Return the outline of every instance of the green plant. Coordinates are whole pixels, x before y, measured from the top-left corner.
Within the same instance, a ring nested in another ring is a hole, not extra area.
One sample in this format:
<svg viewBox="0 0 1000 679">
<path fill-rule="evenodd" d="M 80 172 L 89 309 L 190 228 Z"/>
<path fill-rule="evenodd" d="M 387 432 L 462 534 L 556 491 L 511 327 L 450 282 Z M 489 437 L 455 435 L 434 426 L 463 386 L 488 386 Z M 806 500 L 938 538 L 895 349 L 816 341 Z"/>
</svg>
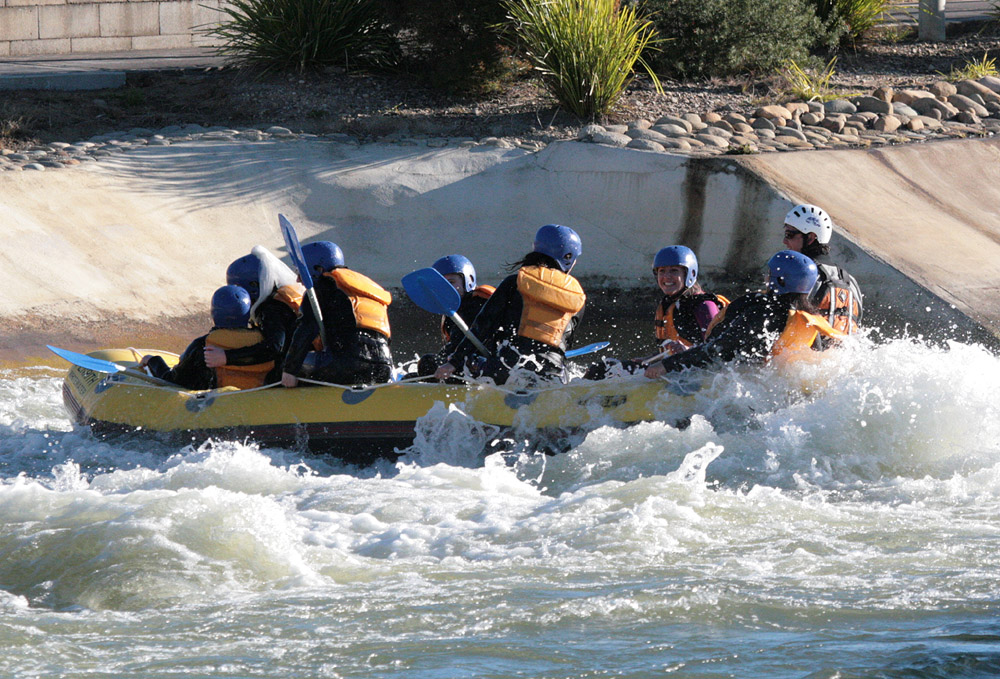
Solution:
<svg viewBox="0 0 1000 679">
<path fill-rule="evenodd" d="M 647 7 L 655 11 L 656 24 L 660 34 L 671 39 L 663 44 L 656 64 L 659 70 L 682 78 L 699 77 L 721 77 L 741 74 L 772 73 L 789 60 L 803 60 L 808 56 L 810 49 L 826 40 L 826 33 L 808 0 L 645 0 Z"/>
<path fill-rule="evenodd" d="M 985 51 L 981 61 L 974 60 L 969 61 L 962 67 L 957 69 L 953 67 L 947 76 L 939 71 L 938 74 L 953 82 L 964 80 L 975 80 L 987 76 L 998 76 L 998 70 L 996 62 L 996 58 L 989 58 L 988 53 Z"/>
<path fill-rule="evenodd" d="M 642 55 L 648 50 L 655 50 L 660 42 L 653 23 L 633 6 L 622 6 L 619 0 L 507 0 L 506 7 L 516 35 L 531 64 L 541 75 L 546 88 L 561 104 L 580 117 L 592 118 L 608 114 L 633 78 L 636 63 L 647 72 L 658 90 L 662 91 L 658 78 Z"/>
<path fill-rule="evenodd" d="M 791 60 L 782 67 L 780 75 L 787 83 L 786 91 L 801 101 L 826 101 L 840 96 L 831 91 L 830 82 L 835 72 L 834 67 L 837 57 L 833 56 L 822 70 L 818 70 L 800 66 L 795 60 Z"/>
<path fill-rule="evenodd" d="M 505 81 L 509 75 L 508 55 L 499 34 L 506 15 L 502 0 L 373 0 L 386 18 L 389 28 L 399 41 L 401 53 L 399 66 L 413 77 L 439 90 L 477 93 L 494 88 L 498 81 Z"/>
<path fill-rule="evenodd" d="M 869 31 L 885 22 L 890 9 L 896 4 L 897 0 L 811 0 L 815 7 L 817 15 L 829 30 L 834 30 L 839 23 L 843 30 L 842 35 L 852 40 L 856 40 Z"/>
<path fill-rule="evenodd" d="M 384 26 L 373 0 L 231 0 L 218 9 L 230 18 L 204 32 L 223 41 L 217 50 L 242 65 L 257 68 L 264 72 L 287 70 L 300 71 L 333 64 L 348 64 L 350 60 L 381 64 L 392 62 L 395 44 Z"/>
</svg>

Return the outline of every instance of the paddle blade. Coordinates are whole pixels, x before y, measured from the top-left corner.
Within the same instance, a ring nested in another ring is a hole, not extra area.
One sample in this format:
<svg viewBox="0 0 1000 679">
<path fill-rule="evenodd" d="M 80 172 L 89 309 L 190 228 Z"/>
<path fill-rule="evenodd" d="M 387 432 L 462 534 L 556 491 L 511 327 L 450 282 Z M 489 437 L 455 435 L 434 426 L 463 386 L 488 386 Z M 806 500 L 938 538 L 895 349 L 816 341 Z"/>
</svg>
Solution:
<svg viewBox="0 0 1000 679">
<path fill-rule="evenodd" d="M 303 254 L 300 243 L 294 228 L 287 218 L 283 214 L 278 214 L 279 223 L 287 249 L 298 272 L 301 280 L 307 290 L 313 288 L 313 282 L 310 271 Z"/>
<path fill-rule="evenodd" d="M 432 313 L 450 316 L 456 313 L 461 303 L 461 297 L 457 290 L 436 270 L 428 267 L 414 271 L 402 278 L 402 283 L 409 297 L 420 307 Z"/>
<path fill-rule="evenodd" d="M 566 358 L 571 358 L 599 351 L 609 346 L 611 342 L 606 341 L 595 343 L 565 352 Z"/>
<path fill-rule="evenodd" d="M 97 372 L 108 373 L 115 373 L 126 370 L 125 367 L 114 363 L 50 345 L 46 345 L 49 350 L 70 363 L 79 367 Z"/>
</svg>

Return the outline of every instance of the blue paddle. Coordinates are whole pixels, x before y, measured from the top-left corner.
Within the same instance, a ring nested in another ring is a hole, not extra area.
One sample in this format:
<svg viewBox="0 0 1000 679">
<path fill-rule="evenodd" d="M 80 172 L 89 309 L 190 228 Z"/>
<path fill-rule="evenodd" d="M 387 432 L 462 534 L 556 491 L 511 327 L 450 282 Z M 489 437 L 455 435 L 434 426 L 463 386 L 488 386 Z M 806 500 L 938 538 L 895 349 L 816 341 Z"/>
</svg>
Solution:
<svg viewBox="0 0 1000 679">
<path fill-rule="evenodd" d="M 279 223 L 287 249 L 296 267 L 302 282 L 306 290 L 306 296 L 313 311 L 320 329 L 320 338 L 326 339 L 323 318 L 314 289 L 312 277 L 302 251 L 300 243 L 294 228 L 287 218 L 283 214 L 278 214 Z"/>
<path fill-rule="evenodd" d="M 599 351 L 609 346 L 611 342 L 605 341 L 586 345 L 586 346 L 564 352 L 567 358 L 571 358 Z"/>
<path fill-rule="evenodd" d="M 464 320 L 456 313 L 462 301 L 459 292 L 435 269 L 428 267 L 411 272 L 402 278 L 402 283 L 407 293 L 416 304 L 429 312 L 448 316 L 469 340 L 483 355 L 488 356 L 492 353 L 473 335 Z"/>
<path fill-rule="evenodd" d="M 91 371 L 112 374 L 123 372 L 128 375 L 151 383 L 164 386 L 177 387 L 177 385 L 165 380 L 148 375 L 140 370 L 128 367 L 115 363 L 57 347 L 46 345 L 48 349 L 60 357 L 74 365 Z"/>
</svg>

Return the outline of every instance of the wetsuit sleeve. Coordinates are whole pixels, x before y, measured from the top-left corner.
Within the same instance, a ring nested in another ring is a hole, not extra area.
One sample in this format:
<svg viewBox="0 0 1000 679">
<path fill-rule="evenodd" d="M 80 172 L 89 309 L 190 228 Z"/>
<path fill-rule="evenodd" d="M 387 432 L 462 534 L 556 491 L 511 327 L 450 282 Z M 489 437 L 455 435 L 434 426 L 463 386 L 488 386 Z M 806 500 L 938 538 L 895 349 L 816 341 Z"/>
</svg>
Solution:
<svg viewBox="0 0 1000 679">
<path fill-rule="evenodd" d="M 515 314 L 520 317 L 522 300 L 517 290 L 517 275 L 512 275 L 504 279 L 493 294 L 486 302 L 470 327 L 470 331 L 494 354 L 501 338 L 516 331 L 509 328 L 511 317 Z M 457 368 L 463 366 L 467 358 L 478 353 L 477 349 L 464 335 L 459 332 L 461 338 L 448 361 Z"/>
<path fill-rule="evenodd" d="M 176 365 L 166 373 L 155 375 L 187 389 L 196 390 L 209 389 L 214 386 L 214 371 L 206 366 L 204 359 L 204 349 L 207 336 L 202 336 L 192 341 L 181 355 Z"/>
<path fill-rule="evenodd" d="M 476 318 L 488 300 L 468 293 L 463 299 L 457 314 L 471 327 L 474 323 Z M 465 336 L 450 317 L 445 317 L 444 322 L 450 338 L 439 354 L 445 360 L 455 351 Z"/>
<path fill-rule="evenodd" d="M 723 324 L 716 328 L 710 340 L 704 344 L 664 359 L 661 363 L 669 373 L 692 367 L 704 367 L 716 362 L 744 361 L 757 362 L 765 360 L 777 335 L 783 330 L 788 314 L 788 307 L 765 295 L 747 295 L 730 305 Z"/>
<path fill-rule="evenodd" d="M 303 304 L 301 308 L 301 315 L 294 327 L 286 355 L 284 360 L 283 371 L 292 374 L 297 374 L 301 368 L 306 356 L 313 348 L 313 341 L 319 334 L 319 326 L 314 313 L 310 304 Z"/>
<path fill-rule="evenodd" d="M 259 328 L 263 336 L 263 341 L 247 347 L 226 350 L 226 360 L 228 365 L 253 365 L 273 361 L 280 361 L 288 337 L 288 333 L 295 323 L 295 315 L 291 308 L 280 302 L 269 300 L 261 305 L 259 316 Z"/>
</svg>

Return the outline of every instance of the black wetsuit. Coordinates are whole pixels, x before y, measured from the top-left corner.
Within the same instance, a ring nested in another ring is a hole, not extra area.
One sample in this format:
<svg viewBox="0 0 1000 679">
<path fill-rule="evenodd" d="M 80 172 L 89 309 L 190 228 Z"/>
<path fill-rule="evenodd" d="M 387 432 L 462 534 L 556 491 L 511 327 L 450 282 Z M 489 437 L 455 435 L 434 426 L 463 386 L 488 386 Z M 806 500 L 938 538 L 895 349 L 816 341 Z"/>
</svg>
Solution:
<svg viewBox="0 0 1000 679">
<path fill-rule="evenodd" d="M 290 342 L 283 368 L 285 372 L 321 381 L 349 385 L 369 384 L 390 381 L 393 363 L 388 338 L 376 331 L 357 327 L 350 298 L 329 277 L 319 276 L 314 283 L 325 329 L 324 348 L 322 352 L 313 352 L 313 341 L 319 334 L 319 326 L 309 303 L 302 304 L 302 313 Z"/>
<path fill-rule="evenodd" d="M 417 374 L 423 376 L 433 375 L 437 368 L 448 361 L 448 357 L 452 355 L 464 337 L 463 333 L 450 317 L 446 316 L 443 320 L 443 327 L 449 338 L 443 348 L 434 354 L 426 354 L 419 359 L 417 370 Z M 489 299 L 470 292 L 463 294 L 457 313 L 467 326 L 471 325 L 488 300 Z"/>
<path fill-rule="evenodd" d="M 178 362 L 173 368 L 169 368 L 163 358 L 159 356 L 152 356 L 147 364 L 150 373 L 154 376 L 190 390 L 203 390 L 214 389 L 217 383 L 215 371 L 206 365 L 204 359 L 204 351 L 207 334 L 193 340 L 180 356 Z"/>
<path fill-rule="evenodd" d="M 517 367 L 529 370 L 543 377 L 565 377 L 565 350 L 571 347 L 573 332 L 582 319 L 583 309 L 571 318 L 563 334 L 559 347 L 554 347 L 539 341 L 519 336 L 518 331 L 523 309 L 523 299 L 517 287 L 518 274 L 513 274 L 503 280 L 477 316 L 470 329 L 491 353 L 482 369 L 482 375 L 492 378 L 498 384 L 506 383 L 512 368 Z M 460 334 L 461 338 L 448 361 L 460 372 L 467 364 L 470 369 L 476 368 L 468 361 L 479 352 L 469 340 Z"/>
<path fill-rule="evenodd" d="M 716 362 L 730 362 L 763 363 L 768 357 L 775 341 L 784 330 L 795 295 L 777 295 L 771 292 L 757 292 L 745 295 L 731 303 L 725 311 L 725 317 L 713 330 L 707 342 L 683 352 L 666 358 L 661 362 L 668 372 L 678 371 L 691 367 L 704 367 Z"/>
</svg>

